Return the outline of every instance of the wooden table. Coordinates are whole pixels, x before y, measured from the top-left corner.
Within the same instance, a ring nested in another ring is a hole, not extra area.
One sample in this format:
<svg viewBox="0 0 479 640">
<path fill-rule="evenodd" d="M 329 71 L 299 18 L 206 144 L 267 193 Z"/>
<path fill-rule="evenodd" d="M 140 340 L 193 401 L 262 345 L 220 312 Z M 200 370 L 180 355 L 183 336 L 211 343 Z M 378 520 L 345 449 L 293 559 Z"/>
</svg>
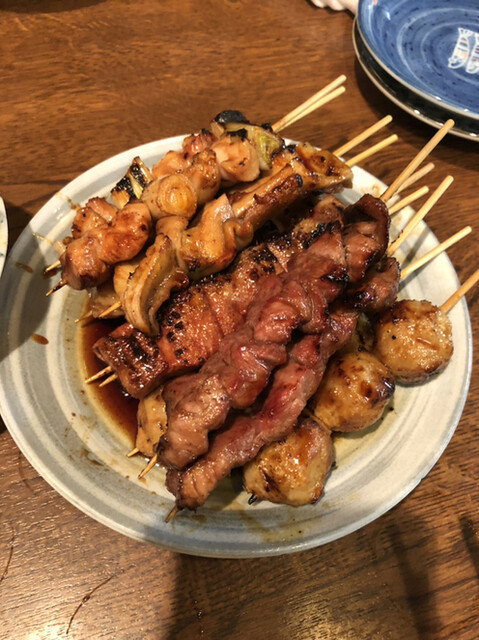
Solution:
<svg viewBox="0 0 479 640">
<path fill-rule="evenodd" d="M 474 639 L 479 637 L 478 438 L 479 381 L 476 354 L 469 397 L 457 430 L 440 460 L 412 494 L 385 515 L 358 531 L 325 546 L 287 556 L 260 559 L 226 560 L 184 556 L 126 538 L 84 515 L 53 491 L 17 449 L 4 425 L 0 426 L 0 639 L 8 640 L 181 638 L 373 639 Z M 0 191 L 7 208 L 11 244 L 39 208 L 62 186 L 91 166 L 123 150 L 148 141 L 198 129 L 208 123 L 212 115 L 227 107 L 243 110 L 254 121 L 274 121 L 342 72 L 348 76 L 346 95 L 291 127 L 287 134 L 331 149 L 389 112 L 395 117 L 389 129 L 399 135 L 399 142 L 363 164 L 368 170 L 389 183 L 434 132 L 394 106 L 370 83 L 355 60 L 351 39 L 352 15 L 313 8 L 306 0 L 216 0 L 163 2 L 83 0 L 79 2 L 47 0 L 35 2 L 2 2 L 1 21 Z M 463 225 L 478 223 L 478 149 L 477 144 L 450 136 L 431 154 L 436 168 L 430 183 L 435 186 L 449 172 L 456 178 L 449 196 L 437 205 L 428 223 L 441 241 Z M 478 267 L 474 234 L 448 252 L 462 282 Z M 467 294 L 473 327 L 477 328 L 479 313 L 478 289 Z"/>
</svg>

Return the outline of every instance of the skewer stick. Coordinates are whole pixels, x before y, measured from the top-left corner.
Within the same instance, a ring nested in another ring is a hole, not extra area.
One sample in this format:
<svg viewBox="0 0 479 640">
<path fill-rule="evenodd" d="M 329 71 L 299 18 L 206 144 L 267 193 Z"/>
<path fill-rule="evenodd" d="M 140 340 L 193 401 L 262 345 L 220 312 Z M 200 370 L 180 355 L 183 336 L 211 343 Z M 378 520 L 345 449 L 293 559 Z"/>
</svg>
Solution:
<svg viewBox="0 0 479 640">
<path fill-rule="evenodd" d="M 141 451 L 136 447 L 130 451 L 127 455 L 128 458 L 132 457 Z"/>
<path fill-rule="evenodd" d="M 469 234 L 472 230 L 471 226 L 467 226 L 462 229 L 446 240 L 403 269 L 401 271 L 400 278 L 403 279 L 436 257 L 441 253 Z"/>
<path fill-rule="evenodd" d="M 424 186 L 419 189 L 399 200 L 389 207 L 389 214 L 391 215 L 399 211 L 418 199 L 429 192 L 429 187 Z"/>
<path fill-rule="evenodd" d="M 449 119 L 444 124 L 429 141 L 419 152 L 380 197 L 385 202 L 391 198 L 392 196 L 414 172 L 440 141 L 455 124 L 453 120 Z"/>
<path fill-rule="evenodd" d="M 390 244 L 387 251 L 387 255 L 390 256 L 394 253 L 434 205 L 443 194 L 453 181 L 453 176 L 447 176 L 435 190 L 427 200 L 400 233 L 396 239 Z"/>
<path fill-rule="evenodd" d="M 55 292 L 62 288 L 66 284 L 64 281 L 60 280 L 57 284 L 48 291 L 46 293 L 46 297 L 48 297 Z"/>
<path fill-rule="evenodd" d="M 95 374 L 85 380 L 85 383 L 89 384 L 90 383 L 95 381 L 104 376 L 112 372 L 112 366 L 108 366 L 103 369 L 99 371 Z"/>
<path fill-rule="evenodd" d="M 121 307 L 121 301 L 117 301 L 111 305 L 106 309 L 98 315 L 98 318 L 104 318 L 117 309 Z"/>
<path fill-rule="evenodd" d="M 93 317 L 93 312 L 90 310 L 82 316 L 81 316 L 73 321 L 76 323 L 78 323 L 82 321 Z"/>
<path fill-rule="evenodd" d="M 432 171 L 435 167 L 434 162 L 430 162 L 414 173 L 407 179 L 403 183 L 396 191 L 396 193 L 399 193 L 407 188 Z"/>
<path fill-rule="evenodd" d="M 112 382 L 118 378 L 117 374 L 113 374 L 101 382 L 98 386 L 99 386 L 99 388 L 103 387 Z"/>
<path fill-rule="evenodd" d="M 340 87 L 324 96 L 319 99 L 314 103 L 306 107 L 304 107 L 294 116 L 290 116 L 286 122 L 279 128 L 272 127 L 274 131 L 278 132 L 289 126 L 300 119 L 301 119 L 310 113 L 323 106 L 329 102 L 343 94 L 346 90 L 345 87 Z"/>
<path fill-rule="evenodd" d="M 170 511 L 164 520 L 166 524 L 167 523 L 175 517 L 179 510 L 179 509 L 176 504 Z"/>
<path fill-rule="evenodd" d="M 139 473 L 138 478 L 139 479 L 143 478 L 156 464 L 158 459 L 158 454 L 154 454 L 144 469 Z"/>
<path fill-rule="evenodd" d="M 393 119 L 391 115 L 388 115 L 383 118 L 371 126 L 366 129 L 361 133 L 357 135 L 343 145 L 337 148 L 333 153 L 337 156 L 341 156 L 355 147 L 363 141 L 368 138 L 381 129 L 389 124 Z"/>
<path fill-rule="evenodd" d="M 350 166 L 356 165 L 363 160 L 369 157 L 378 151 L 383 149 L 398 140 L 398 137 L 395 133 L 379 142 L 362 152 L 358 154 L 349 160 L 347 160 L 347 164 Z"/>
<path fill-rule="evenodd" d="M 57 260 L 57 261 L 48 266 L 44 268 L 44 273 L 48 273 L 48 272 L 56 269 L 61 266 L 61 264 L 60 260 Z"/>
<path fill-rule="evenodd" d="M 347 78 L 341 75 L 338 79 L 320 91 L 279 120 L 272 127 L 275 132 L 279 132 L 290 125 L 345 92 L 345 87 L 337 86 L 340 84 Z M 330 88 L 333 84 L 337 87 L 333 90 Z M 341 82 L 337 81 L 341 78 Z"/>
<path fill-rule="evenodd" d="M 454 294 L 443 303 L 440 308 L 444 313 L 448 313 L 455 305 L 479 280 L 479 269 L 477 269 L 474 274 L 467 279 Z"/>
</svg>

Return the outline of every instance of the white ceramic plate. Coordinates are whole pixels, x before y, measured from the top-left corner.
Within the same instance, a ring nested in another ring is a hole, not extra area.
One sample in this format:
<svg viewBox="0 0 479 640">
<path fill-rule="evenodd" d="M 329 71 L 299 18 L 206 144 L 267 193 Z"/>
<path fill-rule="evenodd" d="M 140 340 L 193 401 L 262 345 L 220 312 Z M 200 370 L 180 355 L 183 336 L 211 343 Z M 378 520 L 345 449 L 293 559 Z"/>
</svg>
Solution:
<svg viewBox="0 0 479 640">
<path fill-rule="evenodd" d="M 43 268 L 57 259 L 51 242 L 68 234 L 72 218 L 71 202 L 80 203 L 95 195 L 106 195 L 137 154 L 149 165 L 170 148 L 179 148 L 182 136 L 137 147 L 99 164 L 62 189 L 36 215 L 20 237 L 7 259 L 0 289 L 0 408 L 10 433 L 31 464 L 63 496 L 87 514 L 123 534 L 180 552 L 215 557 L 247 557 L 283 554 L 320 545 L 346 535 L 380 516 L 411 492 L 436 462 L 452 435 L 462 411 L 468 387 L 471 359 L 471 334 L 466 303 L 460 302 L 450 314 L 454 330 L 455 353 L 445 372 L 424 386 L 397 389 L 393 409 L 380 424 L 363 434 L 339 438 L 336 442 L 337 466 L 328 480 L 324 496 L 318 504 L 299 508 L 260 503 L 248 507 L 246 495 L 228 478 L 197 513 L 181 512 L 167 525 L 163 520 L 174 504 L 163 485 L 164 471 L 155 467 L 142 483 L 135 478 L 145 463 L 141 458 L 125 458 L 130 444 L 102 409 L 94 386 L 85 386 L 77 326 L 73 321 L 81 313 L 85 294 L 64 287 L 48 299 L 44 294 L 53 284 L 42 276 Z M 456 273 L 444 254 L 406 283 L 403 295 L 440 303 L 459 286 Z M 346 191 L 343 197 L 350 203 L 367 190 L 378 195 L 385 186 L 359 168 L 355 172 L 355 190 Z M 436 245 L 436 239 L 423 224 L 404 248 L 421 254 Z M 34 334 L 47 338 L 46 346 L 31 338 Z M 17 265 L 30 265 L 31 273 Z"/>
<path fill-rule="evenodd" d="M 3 200 L 0 196 L 0 276 L 2 273 L 4 264 L 7 250 L 8 240 L 8 228 L 7 221 L 6 212 Z"/>
</svg>

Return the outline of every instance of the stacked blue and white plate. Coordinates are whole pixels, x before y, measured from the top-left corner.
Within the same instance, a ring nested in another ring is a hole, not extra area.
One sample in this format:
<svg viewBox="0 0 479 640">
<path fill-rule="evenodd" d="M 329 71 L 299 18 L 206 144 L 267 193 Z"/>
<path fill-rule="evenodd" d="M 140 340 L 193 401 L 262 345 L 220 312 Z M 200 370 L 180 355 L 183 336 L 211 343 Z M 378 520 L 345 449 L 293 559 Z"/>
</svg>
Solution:
<svg viewBox="0 0 479 640">
<path fill-rule="evenodd" d="M 419 119 L 437 128 L 451 117 L 456 123 L 451 133 L 472 140 L 479 141 L 479 0 L 359 0 L 358 12 L 353 31 L 353 40 L 357 57 L 363 69 L 377 88 L 402 109 Z"/>
</svg>

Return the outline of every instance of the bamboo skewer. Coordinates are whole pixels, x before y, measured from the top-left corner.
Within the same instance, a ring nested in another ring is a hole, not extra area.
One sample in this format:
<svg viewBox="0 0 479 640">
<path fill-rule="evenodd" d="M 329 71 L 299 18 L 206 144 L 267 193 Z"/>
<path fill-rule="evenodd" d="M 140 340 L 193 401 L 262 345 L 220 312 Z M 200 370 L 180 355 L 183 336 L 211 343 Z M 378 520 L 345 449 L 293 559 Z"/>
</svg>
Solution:
<svg viewBox="0 0 479 640">
<path fill-rule="evenodd" d="M 440 141 L 455 124 L 453 120 L 449 119 L 444 124 L 421 150 L 406 167 L 380 197 L 385 202 L 391 198 L 403 184 L 414 172 L 428 155 L 437 145 Z"/>
<path fill-rule="evenodd" d="M 61 266 L 61 264 L 60 260 L 57 260 L 57 261 L 48 266 L 44 268 L 44 274 L 45 274 L 52 270 L 56 269 Z"/>
<path fill-rule="evenodd" d="M 387 255 L 390 256 L 394 253 L 434 205 L 443 194 L 453 181 L 453 176 L 447 176 L 435 190 L 428 199 L 413 217 L 396 238 L 389 246 L 387 251 Z"/>
<path fill-rule="evenodd" d="M 117 374 L 113 374 L 101 382 L 98 386 L 99 386 L 99 388 L 103 387 L 110 383 L 114 381 L 118 378 Z"/>
<path fill-rule="evenodd" d="M 318 99 L 315 103 L 303 108 L 294 116 L 289 116 L 288 120 L 284 123 L 279 128 L 275 124 L 272 129 L 276 132 L 279 132 L 310 113 L 323 106 L 329 102 L 343 94 L 346 90 L 345 87 L 340 87 Z"/>
<path fill-rule="evenodd" d="M 419 189 L 399 200 L 390 206 L 388 207 L 390 216 L 399 211 L 429 192 L 429 187 L 424 186 Z"/>
<path fill-rule="evenodd" d="M 144 477 L 156 464 L 158 460 L 158 454 L 155 453 L 149 461 L 145 468 L 139 473 L 138 478 L 140 479 Z"/>
<path fill-rule="evenodd" d="M 347 164 L 350 166 L 356 165 L 363 160 L 369 157 L 378 151 L 381 150 L 397 141 L 398 137 L 395 133 L 372 146 L 360 153 L 354 156 L 349 160 L 347 160 Z"/>
<path fill-rule="evenodd" d="M 459 288 L 456 292 L 449 297 L 441 306 L 440 308 L 444 313 L 448 313 L 453 307 L 479 280 L 479 269 L 477 269 Z"/>
<path fill-rule="evenodd" d="M 472 230 L 471 226 L 467 226 L 462 229 L 446 240 L 403 269 L 401 270 L 400 277 L 402 280 L 408 276 L 424 265 L 428 263 L 440 254 L 469 234 Z"/>
<path fill-rule="evenodd" d="M 164 522 L 167 523 L 174 518 L 177 513 L 178 513 L 179 509 L 175 503 L 174 507 L 173 507 L 165 518 Z"/>
<path fill-rule="evenodd" d="M 341 75 L 331 82 L 290 112 L 277 121 L 272 127 L 274 131 L 278 132 L 285 128 L 316 108 L 324 104 L 320 102 L 323 98 L 330 94 L 346 81 L 346 75 Z M 342 89 L 338 95 L 344 92 L 345 88 L 343 86 Z"/>
<path fill-rule="evenodd" d="M 93 314 L 91 310 L 88 312 L 76 319 L 75 320 L 74 322 L 77 323 L 81 322 L 90 318 L 93 318 Z"/>
<path fill-rule="evenodd" d="M 46 297 L 48 297 L 55 292 L 62 288 L 66 284 L 64 281 L 60 280 L 59 282 L 46 293 Z"/>
<path fill-rule="evenodd" d="M 121 307 L 121 303 L 122 302 L 118 301 L 111 305 L 106 309 L 98 315 L 98 318 L 102 319 L 108 316 L 108 315 Z"/>
<path fill-rule="evenodd" d="M 95 381 L 104 376 L 112 372 L 112 366 L 108 366 L 103 369 L 99 371 L 98 372 L 87 379 L 84 382 L 88 384 Z"/>
<path fill-rule="evenodd" d="M 366 129 L 361 133 L 357 135 L 347 142 L 333 151 L 334 155 L 338 156 L 342 156 L 347 152 L 351 150 L 363 141 L 368 138 L 381 129 L 386 126 L 392 121 L 392 115 L 388 115 L 383 118 L 371 126 Z"/>
<path fill-rule="evenodd" d="M 396 193 L 399 193 L 407 188 L 416 182 L 423 177 L 430 173 L 435 167 L 434 162 L 430 162 L 425 165 L 413 174 L 407 179 L 403 182 L 401 186 L 396 190 Z"/>
</svg>

